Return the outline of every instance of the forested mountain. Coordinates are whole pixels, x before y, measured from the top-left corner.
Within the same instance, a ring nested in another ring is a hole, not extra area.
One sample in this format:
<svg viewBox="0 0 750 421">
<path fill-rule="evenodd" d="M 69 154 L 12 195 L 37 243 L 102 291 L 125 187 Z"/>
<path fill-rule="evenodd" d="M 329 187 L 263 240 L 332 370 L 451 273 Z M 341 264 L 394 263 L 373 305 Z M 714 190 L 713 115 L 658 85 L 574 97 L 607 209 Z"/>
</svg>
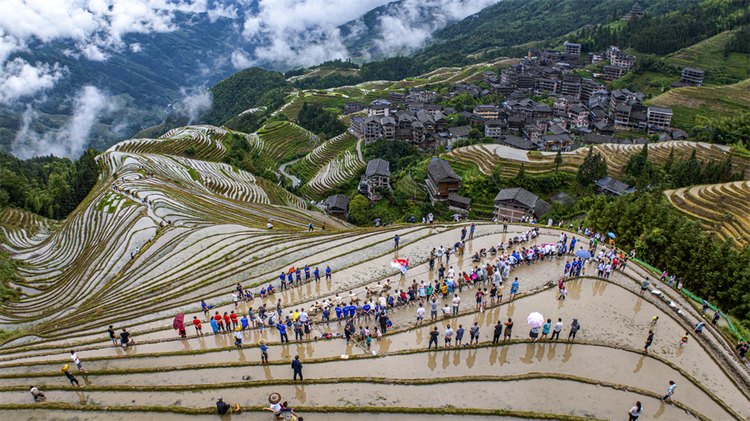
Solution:
<svg viewBox="0 0 750 421">
<path fill-rule="evenodd" d="M 617 20 L 633 6 L 633 0 L 504 0 L 434 34 L 436 44 L 424 50 L 423 55 L 434 56 L 442 53 L 459 52 L 468 54 L 492 47 L 504 47 L 523 44 L 531 41 L 546 40 L 562 36 L 586 25 L 604 24 L 609 20 Z M 651 0 L 640 2 L 645 12 L 657 15 L 698 3 L 700 0 Z"/>
<path fill-rule="evenodd" d="M 639 52 L 651 54 L 665 55 L 697 43 L 727 30 L 750 24 L 750 0 L 711 0 L 661 16 L 646 14 L 643 18 L 630 20 L 621 28 L 605 26 L 585 31 L 580 36 L 584 52 L 602 50 L 612 45 L 629 46 Z M 741 38 L 730 47 L 740 52 L 742 43 Z M 740 35 L 748 33 L 746 29 Z M 744 50 L 747 51 L 747 43 Z"/>
</svg>

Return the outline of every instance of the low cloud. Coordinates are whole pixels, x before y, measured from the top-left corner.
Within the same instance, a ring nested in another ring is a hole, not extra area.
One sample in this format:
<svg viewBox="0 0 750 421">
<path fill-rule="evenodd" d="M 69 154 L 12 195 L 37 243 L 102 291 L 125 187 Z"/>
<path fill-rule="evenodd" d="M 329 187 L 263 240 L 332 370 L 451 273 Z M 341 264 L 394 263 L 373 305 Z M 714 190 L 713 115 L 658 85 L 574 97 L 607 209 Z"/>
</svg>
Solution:
<svg viewBox="0 0 750 421">
<path fill-rule="evenodd" d="M 88 146 L 90 133 L 99 116 L 108 114 L 119 108 L 119 103 L 93 86 L 84 86 L 75 97 L 73 105 L 74 112 L 72 117 L 59 131 L 46 133 L 41 136 L 29 128 L 37 114 L 29 104 L 23 116 L 21 130 L 17 133 L 12 146 L 12 153 L 22 159 L 27 159 L 32 157 L 52 154 L 59 157 L 68 157 L 76 160 Z"/>
<path fill-rule="evenodd" d="M 405 52 L 410 53 L 424 46 L 434 32 L 439 30 L 451 23 L 462 19 L 479 11 L 484 8 L 496 3 L 497 0 L 406 0 L 391 8 L 388 14 L 379 17 L 380 36 L 374 41 L 381 53 Z"/>
<path fill-rule="evenodd" d="M 14 60 L 7 62 L 0 66 L 0 104 L 9 104 L 20 98 L 34 95 L 39 92 L 53 87 L 56 82 L 68 73 L 68 69 L 60 66 L 57 62 L 51 66 L 49 64 L 39 63 L 32 65 L 20 58 L 15 58 Z"/>
<path fill-rule="evenodd" d="M 200 94 L 185 96 L 175 107 L 175 112 L 188 118 L 188 125 L 198 121 L 201 113 L 210 109 L 212 105 L 213 96 L 209 90 Z"/>
</svg>

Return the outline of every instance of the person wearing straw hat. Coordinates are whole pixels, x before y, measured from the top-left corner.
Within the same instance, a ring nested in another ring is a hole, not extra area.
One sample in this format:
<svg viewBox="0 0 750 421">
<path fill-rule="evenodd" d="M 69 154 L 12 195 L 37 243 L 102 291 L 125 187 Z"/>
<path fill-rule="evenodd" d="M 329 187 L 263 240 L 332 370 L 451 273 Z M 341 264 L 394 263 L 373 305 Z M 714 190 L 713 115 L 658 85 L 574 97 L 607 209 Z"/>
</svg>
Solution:
<svg viewBox="0 0 750 421">
<path fill-rule="evenodd" d="M 69 380 L 71 384 L 71 385 L 75 386 L 79 388 L 82 388 L 78 381 L 72 374 L 69 369 L 70 369 L 70 364 L 65 364 L 62 368 L 62 370 L 65 375 Z"/>
<path fill-rule="evenodd" d="M 282 417 L 281 416 L 281 410 L 282 406 L 279 403 L 281 399 L 281 395 L 277 393 L 273 393 L 269 396 L 269 400 L 270 406 L 267 408 L 263 408 L 263 410 L 269 411 L 273 412 L 274 416 L 278 418 Z"/>
</svg>

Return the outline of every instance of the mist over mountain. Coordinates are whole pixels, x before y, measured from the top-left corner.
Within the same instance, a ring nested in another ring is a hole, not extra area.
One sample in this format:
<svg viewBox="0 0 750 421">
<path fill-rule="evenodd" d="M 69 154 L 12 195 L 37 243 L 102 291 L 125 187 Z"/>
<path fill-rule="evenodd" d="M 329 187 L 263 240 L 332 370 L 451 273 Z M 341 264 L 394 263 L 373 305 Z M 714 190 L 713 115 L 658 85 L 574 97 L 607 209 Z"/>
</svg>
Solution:
<svg viewBox="0 0 750 421">
<path fill-rule="evenodd" d="M 171 112 L 194 113 L 197 95 L 224 78 L 241 69 L 254 66 L 283 71 L 294 67 L 309 66 L 337 58 L 385 56 L 414 51 L 425 44 L 432 32 L 492 4 L 495 0 L 403 0 L 388 4 L 385 0 L 339 1 L 300 0 L 91 0 L 73 2 L 49 2 L 37 0 L 4 0 L 0 17 L 0 148 L 23 157 L 53 153 L 76 158 L 86 146 L 104 148 L 162 120 Z M 202 107 L 210 106 L 204 96 L 197 103 Z"/>
</svg>

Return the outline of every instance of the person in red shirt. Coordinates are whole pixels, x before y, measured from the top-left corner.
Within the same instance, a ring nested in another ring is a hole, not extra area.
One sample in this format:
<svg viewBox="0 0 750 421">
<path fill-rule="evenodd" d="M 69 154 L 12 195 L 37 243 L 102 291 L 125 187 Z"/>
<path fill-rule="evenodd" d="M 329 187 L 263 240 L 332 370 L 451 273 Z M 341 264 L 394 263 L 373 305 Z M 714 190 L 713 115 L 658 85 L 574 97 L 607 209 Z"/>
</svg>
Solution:
<svg viewBox="0 0 750 421">
<path fill-rule="evenodd" d="M 223 317 L 225 326 L 225 331 L 230 333 L 231 319 L 227 312 L 225 312 Z"/>
<path fill-rule="evenodd" d="M 193 323 L 195 327 L 197 336 L 202 336 L 202 328 L 201 323 L 197 316 L 194 316 Z"/>
<path fill-rule="evenodd" d="M 223 318 L 219 313 L 218 310 L 215 314 L 214 319 L 216 320 L 219 330 L 223 332 L 224 331 L 225 331 L 223 324 Z"/>
<path fill-rule="evenodd" d="M 232 329 L 235 330 L 237 326 L 238 322 L 238 320 L 237 316 L 234 311 L 231 311 L 230 317 L 232 325 Z"/>
</svg>

